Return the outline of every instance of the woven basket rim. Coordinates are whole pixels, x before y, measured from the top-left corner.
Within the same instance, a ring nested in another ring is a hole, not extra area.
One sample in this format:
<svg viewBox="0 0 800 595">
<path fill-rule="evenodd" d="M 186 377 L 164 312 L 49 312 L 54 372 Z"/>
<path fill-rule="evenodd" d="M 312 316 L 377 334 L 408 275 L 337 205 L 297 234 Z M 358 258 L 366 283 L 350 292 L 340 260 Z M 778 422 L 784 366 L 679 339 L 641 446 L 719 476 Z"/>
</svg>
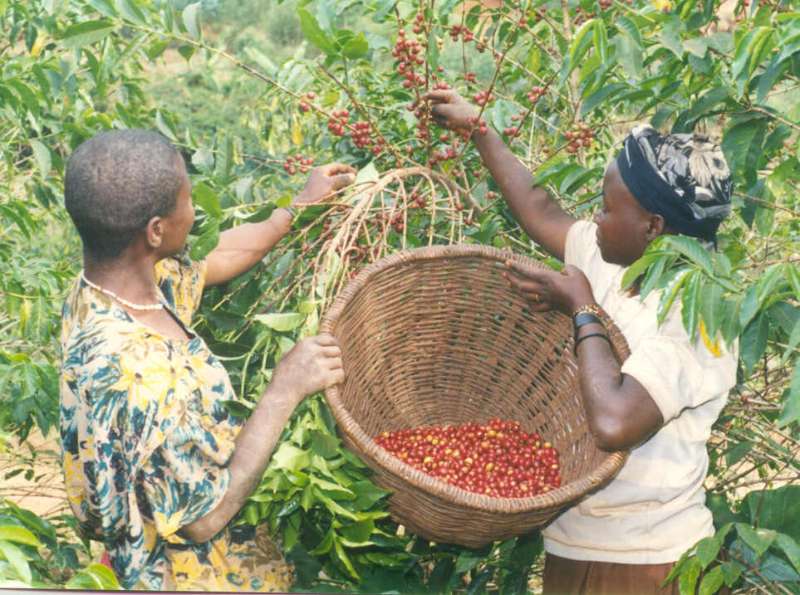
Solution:
<svg viewBox="0 0 800 595">
<path fill-rule="evenodd" d="M 341 431 L 371 460 L 385 471 L 401 478 L 415 487 L 458 505 L 492 513 L 514 514 L 529 511 L 565 506 L 613 477 L 621 468 L 628 456 L 628 451 L 607 453 L 600 465 L 587 475 L 546 493 L 524 498 L 504 498 L 488 496 L 467 491 L 422 472 L 403 462 L 378 445 L 353 418 L 342 402 L 338 385 L 325 389 L 325 397 L 332 410 Z M 431 246 L 400 251 L 379 260 L 364 268 L 339 294 L 320 324 L 320 332 L 331 333 L 345 308 L 367 284 L 372 277 L 383 271 L 404 263 L 446 258 L 481 257 L 504 263 L 509 260 L 541 269 L 550 269 L 541 263 L 526 256 L 483 245 L 455 244 L 444 246 Z M 605 323 L 615 350 L 623 359 L 629 355 L 629 348 L 622 334 L 610 318 L 605 315 Z"/>
</svg>

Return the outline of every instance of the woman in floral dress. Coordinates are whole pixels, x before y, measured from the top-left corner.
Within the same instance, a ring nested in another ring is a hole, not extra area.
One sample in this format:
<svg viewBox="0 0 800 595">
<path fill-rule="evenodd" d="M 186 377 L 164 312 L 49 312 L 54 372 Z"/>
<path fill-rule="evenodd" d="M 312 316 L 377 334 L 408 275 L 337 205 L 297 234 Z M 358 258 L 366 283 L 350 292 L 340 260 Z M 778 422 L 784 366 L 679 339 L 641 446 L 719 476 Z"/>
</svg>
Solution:
<svg viewBox="0 0 800 595">
<path fill-rule="evenodd" d="M 68 162 L 65 180 L 65 204 L 84 244 L 84 269 L 64 303 L 62 332 L 61 429 L 64 468 L 69 502 L 86 535 L 103 542 L 123 588 L 162 590 L 286 591 L 292 584 L 292 572 L 262 527 L 232 527 L 230 523 L 258 483 L 281 432 L 294 408 L 306 396 L 343 380 L 340 351 L 330 334 L 302 340 L 280 361 L 266 390 L 247 422 L 230 416 L 221 404 L 236 397 L 224 367 L 190 326 L 205 286 L 224 283 L 252 268 L 290 229 L 294 206 L 317 202 L 354 180 L 351 167 L 334 164 L 315 169 L 289 209 L 278 208 L 265 222 L 242 225 L 223 233 L 216 249 L 201 263 L 186 258 L 185 242 L 194 220 L 190 184 L 182 157 L 167 140 L 153 131 L 129 130 L 102 133 L 79 146 Z"/>
</svg>

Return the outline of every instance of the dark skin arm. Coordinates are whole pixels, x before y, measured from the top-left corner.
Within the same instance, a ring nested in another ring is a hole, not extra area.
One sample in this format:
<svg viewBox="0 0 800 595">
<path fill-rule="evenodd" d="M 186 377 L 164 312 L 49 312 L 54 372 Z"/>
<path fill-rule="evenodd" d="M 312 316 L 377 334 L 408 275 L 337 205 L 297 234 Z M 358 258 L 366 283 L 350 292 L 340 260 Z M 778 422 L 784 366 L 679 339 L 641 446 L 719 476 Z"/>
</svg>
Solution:
<svg viewBox="0 0 800 595">
<path fill-rule="evenodd" d="M 207 266 L 205 286 L 211 286 L 224 283 L 244 273 L 260 262 L 263 258 L 291 229 L 292 217 L 288 210 L 279 208 L 275 210 L 267 220 L 257 223 L 243 224 L 222 233 L 218 245 L 206 258 Z M 304 189 L 292 202 L 293 206 L 300 207 L 324 201 L 337 191 L 351 184 L 355 178 L 355 171 L 351 166 L 335 163 L 315 168 L 310 174 Z"/>
<path fill-rule="evenodd" d="M 608 451 L 629 449 L 645 441 L 663 426 L 664 421 L 660 411 L 647 390 L 634 378 L 621 372 L 621 367 L 608 342 L 599 337 L 592 337 L 580 342 L 577 349 L 579 380 L 588 423 L 598 448 Z M 539 312 L 555 309 L 569 316 L 581 306 L 596 305 L 589 283 L 584 274 L 574 266 L 569 265 L 561 272 L 533 269 L 509 261 L 506 276 L 511 286 L 530 301 L 532 309 Z M 592 323 L 580 328 L 578 338 L 597 332 L 608 333 L 602 324 Z"/>
<path fill-rule="evenodd" d="M 228 524 L 244 505 L 260 481 L 282 432 L 295 408 L 308 395 L 343 381 L 344 375 L 340 350 L 334 336 L 323 334 L 300 341 L 281 361 L 275 369 L 272 380 L 254 410 L 236 438 L 236 447 L 229 463 L 230 481 L 227 491 L 215 509 L 180 530 L 182 535 L 197 543 L 208 541 Z"/>
<path fill-rule="evenodd" d="M 474 131 L 473 139 L 484 163 L 498 185 L 514 216 L 528 236 L 538 243 L 550 254 L 563 260 L 567 232 L 576 219 L 564 211 L 545 189 L 534 185 L 533 177 L 524 164 L 520 162 L 495 131 L 489 129 L 484 135 Z M 425 97 L 431 101 L 433 118 L 441 125 L 454 130 L 464 130 L 472 127 L 471 119 L 477 116 L 478 111 L 453 90 L 431 91 Z"/>
</svg>

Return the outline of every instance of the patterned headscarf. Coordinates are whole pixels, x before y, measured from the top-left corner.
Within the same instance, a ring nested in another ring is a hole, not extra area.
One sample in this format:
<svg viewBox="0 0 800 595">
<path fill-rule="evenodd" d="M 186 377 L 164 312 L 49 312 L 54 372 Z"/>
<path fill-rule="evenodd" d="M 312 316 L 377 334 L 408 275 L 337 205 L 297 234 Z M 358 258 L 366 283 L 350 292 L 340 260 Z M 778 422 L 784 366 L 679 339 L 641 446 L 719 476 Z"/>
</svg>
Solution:
<svg viewBox="0 0 800 595">
<path fill-rule="evenodd" d="M 700 134 L 676 134 L 662 135 L 650 126 L 636 126 L 624 141 L 624 146 L 617 158 L 618 167 L 623 181 L 642 207 L 650 212 L 663 216 L 667 226 L 677 232 L 714 242 L 719 225 L 729 215 L 732 189 L 731 175 L 725 158 L 719 146 Z"/>
</svg>

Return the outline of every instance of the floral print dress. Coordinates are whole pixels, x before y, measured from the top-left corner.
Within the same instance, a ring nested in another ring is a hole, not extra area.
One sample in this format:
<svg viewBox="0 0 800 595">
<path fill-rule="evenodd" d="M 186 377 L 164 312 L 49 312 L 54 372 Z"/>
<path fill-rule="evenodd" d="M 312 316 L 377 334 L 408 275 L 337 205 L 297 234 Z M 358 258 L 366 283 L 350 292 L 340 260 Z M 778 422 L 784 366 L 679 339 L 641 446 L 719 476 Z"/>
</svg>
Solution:
<svg viewBox="0 0 800 595">
<path fill-rule="evenodd" d="M 292 584 L 291 570 L 267 535 L 266 527 L 228 526 L 207 543 L 198 544 L 180 536 L 178 530 L 212 511 L 224 497 L 230 478 L 227 464 L 235 449 L 235 438 L 244 422 L 227 414 L 221 403 L 235 397 L 226 371 L 201 338 L 188 328 L 203 291 L 205 265 L 182 258 L 167 258 L 156 264 L 156 276 L 165 304 L 191 337 L 188 341 L 168 338 L 134 319 L 112 299 L 78 280 L 64 303 L 62 327 L 61 435 L 68 500 L 86 535 L 104 543 L 121 584 L 128 589 L 168 590 L 287 591 Z"/>
</svg>

